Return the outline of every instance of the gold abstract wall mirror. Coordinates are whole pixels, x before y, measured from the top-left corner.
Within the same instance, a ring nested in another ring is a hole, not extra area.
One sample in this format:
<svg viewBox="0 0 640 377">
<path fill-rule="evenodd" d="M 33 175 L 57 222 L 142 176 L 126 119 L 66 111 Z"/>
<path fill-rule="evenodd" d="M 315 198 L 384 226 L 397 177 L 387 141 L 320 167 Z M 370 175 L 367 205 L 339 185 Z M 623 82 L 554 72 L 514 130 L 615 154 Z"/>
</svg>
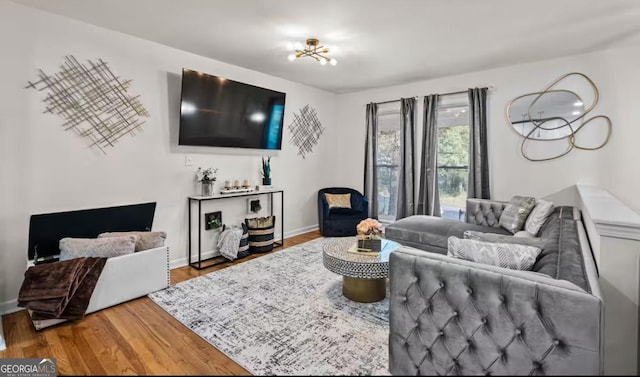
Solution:
<svg viewBox="0 0 640 377">
<path fill-rule="evenodd" d="M 564 75 L 554 81 L 541 91 L 522 95 L 515 98 L 508 104 L 506 112 L 507 120 L 514 131 L 522 137 L 521 148 L 521 153 L 523 157 L 531 161 L 546 161 L 556 159 L 566 155 L 574 149 L 591 150 L 596 150 L 605 146 L 611 135 L 612 128 L 610 119 L 603 115 L 588 117 L 599 101 L 599 92 L 593 81 L 584 74 L 575 72 Z"/>
</svg>

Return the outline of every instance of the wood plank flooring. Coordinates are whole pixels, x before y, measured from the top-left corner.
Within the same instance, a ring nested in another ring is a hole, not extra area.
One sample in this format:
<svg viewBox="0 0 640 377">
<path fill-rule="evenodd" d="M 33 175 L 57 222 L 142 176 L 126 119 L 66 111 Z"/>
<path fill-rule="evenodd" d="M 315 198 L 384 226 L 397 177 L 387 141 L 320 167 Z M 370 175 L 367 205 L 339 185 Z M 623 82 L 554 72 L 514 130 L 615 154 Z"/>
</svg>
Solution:
<svg viewBox="0 0 640 377">
<path fill-rule="evenodd" d="M 202 339 L 156 305 L 146 296 L 89 315 L 75 323 L 67 323 L 39 331 L 34 329 L 26 310 L 10 314 L 2 317 L 7 349 L 0 352 L 0 358 L 17 357 L 40 358 L 57 357 L 59 375 L 250 375 L 247 371 Z M 171 284 L 183 281 L 261 256 L 253 255 L 239 261 L 226 263 L 199 271 L 189 267 L 183 267 L 171 271 Z M 316 231 L 285 239 L 284 248 L 277 248 L 275 252 L 321 237 L 320 232 Z"/>
</svg>

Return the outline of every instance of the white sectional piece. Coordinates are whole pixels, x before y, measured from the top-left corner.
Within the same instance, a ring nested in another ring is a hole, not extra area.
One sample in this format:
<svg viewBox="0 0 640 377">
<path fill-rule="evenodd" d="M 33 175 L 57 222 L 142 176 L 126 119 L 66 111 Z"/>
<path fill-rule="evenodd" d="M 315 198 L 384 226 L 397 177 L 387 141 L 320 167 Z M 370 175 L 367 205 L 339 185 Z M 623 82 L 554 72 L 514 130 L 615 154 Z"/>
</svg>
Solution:
<svg viewBox="0 0 640 377">
<path fill-rule="evenodd" d="M 97 283 L 87 309 L 87 314 L 94 312 L 134 299 L 165 288 L 170 285 L 169 257 L 169 248 L 165 246 L 159 248 L 151 249 L 108 259 Z M 64 322 L 64 319 L 52 319 L 48 320 L 33 320 L 34 327 L 38 330 Z M 31 260 L 29 266 L 33 265 Z"/>
</svg>

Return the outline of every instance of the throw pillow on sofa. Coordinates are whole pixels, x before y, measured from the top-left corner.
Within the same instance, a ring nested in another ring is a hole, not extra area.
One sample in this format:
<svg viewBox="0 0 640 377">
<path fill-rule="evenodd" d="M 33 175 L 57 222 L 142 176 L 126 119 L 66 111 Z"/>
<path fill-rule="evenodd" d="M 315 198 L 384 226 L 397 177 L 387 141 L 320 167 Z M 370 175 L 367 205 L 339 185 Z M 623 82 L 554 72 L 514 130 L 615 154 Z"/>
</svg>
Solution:
<svg viewBox="0 0 640 377">
<path fill-rule="evenodd" d="M 126 235 L 128 236 L 90 239 L 84 238 L 64 238 L 59 241 L 60 255 L 60 261 L 84 257 L 102 257 L 109 258 L 134 253 L 136 242 L 138 237 L 134 235 Z"/>
<path fill-rule="evenodd" d="M 541 228 L 544 223 L 554 210 L 554 206 L 552 202 L 547 201 L 543 200 L 538 200 L 534 208 L 529 215 L 525 223 L 524 229 L 535 236 L 538 234 Z"/>
<path fill-rule="evenodd" d="M 347 208 L 351 209 L 351 193 L 343 194 L 335 194 L 325 193 L 325 198 L 328 204 L 330 209 L 337 208 Z"/>
<path fill-rule="evenodd" d="M 518 244 L 496 243 L 472 240 L 473 239 L 462 239 L 452 236 L 448 238 L 448 250 L 447 255 L 453 257 L 461 259 L 495 266 L 517 270 L 531 270 L 541 250 L 540 248 Z"/>
<path fill-rule="evenodd" d="M 469 239 L 479 241 L 496 243 L 517 244 L 542 248 L 543 244 L 542 239 L 538 238 L 526 238 L 500 234 L 494 233 L 487 233 L 467 230 L 463 234 L 463 239 Z"/>
<path fill-rule="evenodd" d="M 97 238 L 114 237 L 118 237 L 130 235 L 138 236 L 135 247 L 135 252 L 161 247 L 165 246 L 165 241 L 167 236 L 166 232 L 160 231 L 150 231 L 146 232 L 140 231 L 132 231 L 128 232 L 107 232 L 99 234 Z"/>
<path fill-rule="evenodd" d="M 503 211 L 500 217 L 499 224 L 501 226 L 510 232 L 514 234 L 522 230 L 527 218 L 535 206 L 536 202 L 535 198 L 531 197 L 513 196 Z"/>
</svg>

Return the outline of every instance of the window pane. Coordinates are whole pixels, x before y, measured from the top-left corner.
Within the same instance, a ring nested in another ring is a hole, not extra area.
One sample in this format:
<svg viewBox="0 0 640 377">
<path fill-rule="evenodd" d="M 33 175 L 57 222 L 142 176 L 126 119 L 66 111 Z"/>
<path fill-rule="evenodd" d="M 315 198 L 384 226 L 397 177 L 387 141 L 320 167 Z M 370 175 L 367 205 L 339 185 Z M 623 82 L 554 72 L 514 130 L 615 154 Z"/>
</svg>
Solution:
<svg viewBox="0 0 640 377">
<path fill-rule="evenodd" d="M 467 195 L 469 155 L 469 131 L 467 110 L 468 105 L 439 108 L 438 117 L 439 130 L 438 145 L 438 184 L 442 217 L 459 220 L 464 220 Z"/>
<path fill-rule="evenodd" d="M 399 129 L 388 129 L 378 131 L 377 171 L 378 181 L 378 216 L 381 221 L 395 221 L 396 215 L 396 205 L 400 148 L 400 133 Z"/>
</svg>

